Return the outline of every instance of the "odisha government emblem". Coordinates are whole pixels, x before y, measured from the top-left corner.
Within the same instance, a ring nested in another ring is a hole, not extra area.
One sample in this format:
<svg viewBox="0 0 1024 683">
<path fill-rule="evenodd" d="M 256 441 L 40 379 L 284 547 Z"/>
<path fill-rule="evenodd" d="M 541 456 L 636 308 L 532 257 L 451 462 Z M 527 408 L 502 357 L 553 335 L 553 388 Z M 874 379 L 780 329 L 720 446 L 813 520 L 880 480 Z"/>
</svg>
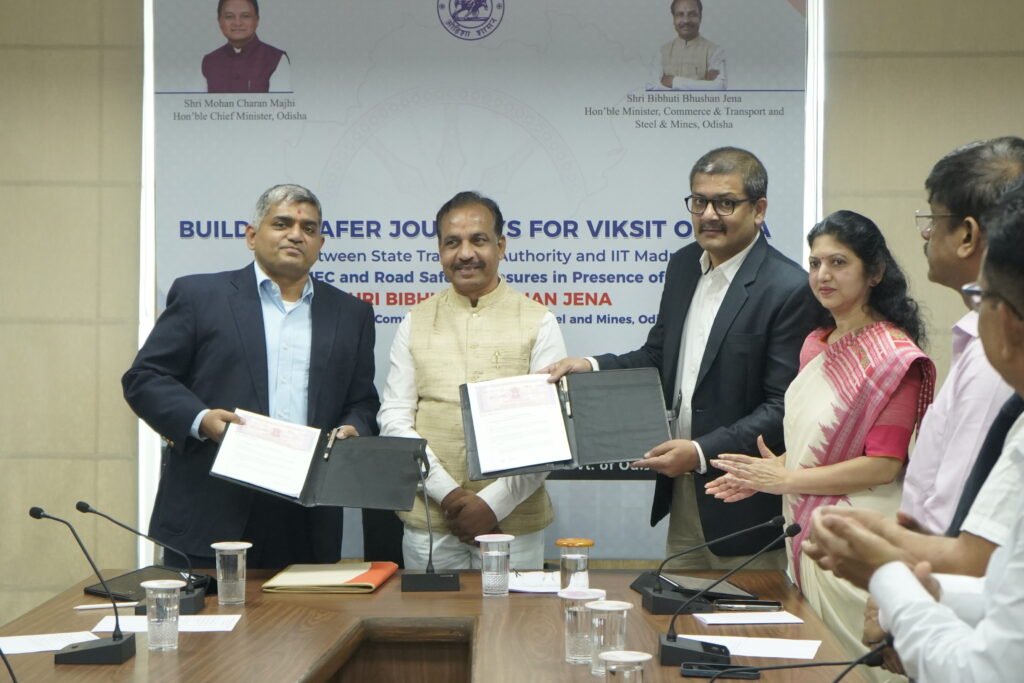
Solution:
<svg viewBox="0 0 1024 683">
<path fill-rule="evenodd" d="M 438 2 L 437 6 L 439 19 L 441 23 L 448 32 L 454 36 L 466 40 L 478 40 L 488 36 L 496 30 L 500 24 L 503 17 L 505 2 L 497 0 L 453 0 Z"/>
</svg>

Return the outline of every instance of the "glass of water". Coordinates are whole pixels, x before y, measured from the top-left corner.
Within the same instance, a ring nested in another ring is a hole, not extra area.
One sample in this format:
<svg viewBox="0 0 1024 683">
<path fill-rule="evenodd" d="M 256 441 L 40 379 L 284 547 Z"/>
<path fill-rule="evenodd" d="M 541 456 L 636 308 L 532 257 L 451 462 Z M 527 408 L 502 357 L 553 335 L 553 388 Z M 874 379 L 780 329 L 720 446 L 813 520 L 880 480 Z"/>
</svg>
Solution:
<svg viewBox="0 0 1024 683">
<path fill-rule="evenodd" d="M 515 537 L 509 534 L 487 534 L 475 537 L 480 547 L 482 591 L 484 597 L 501 597 L 508 596 L 510 544 Z"/>
<path fill-rule="evenodd" d="M 590 549 L 594 544 L 593 540 L 584 538 L 565 538 L 557 540 L 555 544 L 560 548 L 560 589 L 575 588 L 584 589 L 589 587 L 589 574 L 588 570 Z"/>
<path fill-rule="evenodd" d="M 648 653 L 633 651 L 608 651 L 599 655 L 605 665 L 605 683 L 627 682 L 632 683 L 642 683 L 644 678 L 644 666 L 653 656 Z"/>
<path fill-rule="evenodd" d="M 180 601 L 180 589 L 186 585 L 183 580 L 151 580 L 140 583 L 145 590 L 148 639 L 148 650 L 153 651 L 177 650 L 178 646 L 178 621 Z"/>
<path fill-rule="evenodd" d="M 601 658 L 601 654 L 609 651 L 624 650 L 625 646 L 627 616 L 628 610 L 632 609 L 633 604 L 622 601 L 600 600 L 587 603 L 586 607 L 589 611 L 592 629 L 591 646 L 591 674 L 600 677 L 605 676 L 605 662 Z"/>
<path fill-rule="evenodd" d="M 590 615 L 586 607 L 588 602 L 604 599 L 606 595 L 605 591 L 600 589 L 564 589 L 559 591 L 558 595 L 562 600 L 564 623 L 564 639 L 565 661 L 570 664 L 591 664 L 591 626 Z"/>
<path fill-rule="evenodd" d="M 246 551 L 252 547 L 252 543 L 241 541 L 235 542 L 217 542 L 210 545 L 216 552 L 218 604 L 223 605 L 245 605 L 246 557 Z"/>
</svg>

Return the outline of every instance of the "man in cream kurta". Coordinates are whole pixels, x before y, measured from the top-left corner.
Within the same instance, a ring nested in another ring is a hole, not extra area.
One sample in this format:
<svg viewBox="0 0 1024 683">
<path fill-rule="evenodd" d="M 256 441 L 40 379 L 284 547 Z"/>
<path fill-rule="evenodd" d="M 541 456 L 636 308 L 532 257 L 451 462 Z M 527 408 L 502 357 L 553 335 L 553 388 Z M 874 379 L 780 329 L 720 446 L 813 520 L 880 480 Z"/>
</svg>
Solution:
<svg viewBox="0 0 1024 683">
<path fill-rule="evenodd" d="M 673 25 L 677 32 L 677 37 L 661 47 L 655 68 L 653 89 L 662 88 L 681 90 L 721 90 L 726 88 L 726 55 L 724 49 L 699 34 L 703 10 L 701 0 L 675 0 L 671 6 Z"/>
<path fill-rule="evenodd" d="M 411 308 L 401 323 L 392 346 L 388 378 L 378 419 L 382 435 L 426 438 L 430 470 L 425 486 L 430 502 L 429 511 L 418 498 L 412 511 L 399 514 L 404 521 L 403 550 L 405 568 L 425 568 L 432 537 L 427 533 L 427 513 L 432 521 L 434 566 L 439 569 L 479 568 L 479 554 L 473 543 L 474 536 L 499 530 L 516 536 L 511 547 L 511 566 L 522 569 L 540 569 L 543 564 L 543 529 L 553 521 L 552 506 L 543 485 L 545 473 L 503 477 L 495 480 L 469 481 L 459 396 L 460 384 L 531 373 L 565 356 L 565 344 L 554 317 L 546 308 L 512 289 L 497 273 L 505 247 L 502 215 L 495 202 L 474 192 L 461 192 L 446 203 L 437 214 L 441 266 L 452 286 Z"/>
</svg>

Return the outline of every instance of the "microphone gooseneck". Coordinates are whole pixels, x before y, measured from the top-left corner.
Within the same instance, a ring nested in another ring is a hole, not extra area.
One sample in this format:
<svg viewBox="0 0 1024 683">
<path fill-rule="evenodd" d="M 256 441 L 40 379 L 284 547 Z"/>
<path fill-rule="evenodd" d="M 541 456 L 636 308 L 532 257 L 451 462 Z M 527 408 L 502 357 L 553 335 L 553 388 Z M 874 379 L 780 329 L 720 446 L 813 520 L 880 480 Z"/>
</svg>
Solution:
<svg viewBox="0 0 1024 683">
<path fill-rule="evenodd" d="M 90 513 L 95 514 L 130 532 L 151 542 L 184 558 L 187 569 L 186 584 L 183 592 L 190 595 L 195 589 L 193 583 L 194 579 L 192 563 L 188 555 L 182 551 L 152 537 L 94 508 L 88 503 L 84 501 L 78 501 L 75 506 L 78 511 L 84 514 Z"/>
<path fill-rule="evenodd" d="M 71 523 L 63 519 L 47 514 L 41 507 L 33 506 L 29 511 L 30 516 L 36 519 L 50 519 L 61 523 L 67 526 L 73 535 L 91 567 L 110 597 L 114 612 L 115 620 L 115 628 L 112 635 L 113 640 L 118 641 L 122 639 L 123 635 L 120 627 L 117 603 L 106 582 L 85 546 L 77 532 Z"/>
<path fill-rule="evenodd" d="M 874 648 L 857 659 L 848 661 L 810 662 L 791 664 L 760 666 L 745 666 L 725 667 L 718 671 L 710 678 L 708 683 L 712 683 L 720 678 L 732 673 L 749 672 L 757 672 L 773 670 L 835 666 L 847 666 L 831 683 L 837 683 L 856 666 L 862 664 L 873 667 L 881 665 L 882 661 L 881 651 L 890 644 L 886 642 L 882 642 Z"/>
<path fill-rule="evenodd" d="M 696 593 L 680 605 L 672 616 L 667 634 L 669 640 L 675 640 L 676 636 L 675 625 L 676 619 L 685 608 L 752 562 L 781 540 L 795 536 L 801 532 L 801 525 L 794 523 L 788 526 L 779 537 L 775 539 L 719 578 Z M 780 519 L 781 516 L 771 520 Z"/>
<path fill-rule="evenodd" d="M 135 656 L 136 651 L 135 634 L 130 632 L 126 637 L 122 632 L 119 617 L 119 612 L 116 601 L 110 589 L 73 525 L 66 520 L 47 514 L 41 507 L 33 506 L 28 512 L 33 519 L 51 519 L 67 526 L 110 599 L 114 611 L 115 623 L 112 636 L 68 645 L 54 655 L 55 664 L 120 664 Z"/>
<path fill-rule="evenodd" d="M 686 548 L 664 559 L 659 566 L 655 574 L 657 582 L 653 590 L 657 592 L 662 592 L 662 576 L 664 569 L 668 562 L 681 556 L 725 540 L 729 540 L 737 536 L 751 532 L 763 528 L 775 526 L 780 527 L 784 524 L 785 520 L 782 515 L 777 515 L 771 519 L 761 523 L 691 547 Z"/>
</svg>

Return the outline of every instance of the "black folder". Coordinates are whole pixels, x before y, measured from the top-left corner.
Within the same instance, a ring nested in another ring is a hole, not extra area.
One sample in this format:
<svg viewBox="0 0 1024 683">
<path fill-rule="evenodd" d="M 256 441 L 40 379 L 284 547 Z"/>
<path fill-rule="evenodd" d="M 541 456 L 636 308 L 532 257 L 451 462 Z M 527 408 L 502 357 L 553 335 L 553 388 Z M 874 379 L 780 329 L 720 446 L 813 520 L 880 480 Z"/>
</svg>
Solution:
<svg viewBox="0 0 1024 683">
<path fill-rule="evenodd" d="M 420 478 L 420 466 L 427 470 L 426 441 L 422 439 L 395 437 L 351 437 L 344 439 L 331 439 L 331 430 L 322 430 L 301 494 L 297 497 L 266 489 L 238 479 L 211 472 L 214 476 L 310 507 L 324 506 L 394 510 L 411 510 Z"/>
<path fill-rule="evenodd" d="M 144 602 L 146 598 L 145 589 L 140 586 L 142 582 L 152 580 L 165 580 L 170 579 L 183 580 L 187 579 L 187 572 L 182 569 L 176 569 L 160 566 L 148 566 L 110 578 L 104 577 L 106 582 L 110 589 L 109 595 L 101 583 L 92 584 L 83 588 L 85 593 L 103 597 L 111 597 L 117 601 L 129 601 Z M 193 585 L 200 588 L 210 588 L 216 583 L 210 575 L 198 573 L 192 575 Z M 213 590 L 208 590 L 206 594 L 211 594 Z"/>
<path fill-rule="evenodd" d="M 658 371 L 653 368 L 636 368 L 566 375 L 560 382 L 558 392 L 572 460 L 546 463 L 485 473 L 481 472 L 467 385 L 460 386 L 461 405 L 466 445 L 469 479 L 479 480 L 515 474 L 572 469 L 589 465 L 632 461 L 640 458 L 646 451 L 670 438 L 667 415 Z"/>
</svg>

